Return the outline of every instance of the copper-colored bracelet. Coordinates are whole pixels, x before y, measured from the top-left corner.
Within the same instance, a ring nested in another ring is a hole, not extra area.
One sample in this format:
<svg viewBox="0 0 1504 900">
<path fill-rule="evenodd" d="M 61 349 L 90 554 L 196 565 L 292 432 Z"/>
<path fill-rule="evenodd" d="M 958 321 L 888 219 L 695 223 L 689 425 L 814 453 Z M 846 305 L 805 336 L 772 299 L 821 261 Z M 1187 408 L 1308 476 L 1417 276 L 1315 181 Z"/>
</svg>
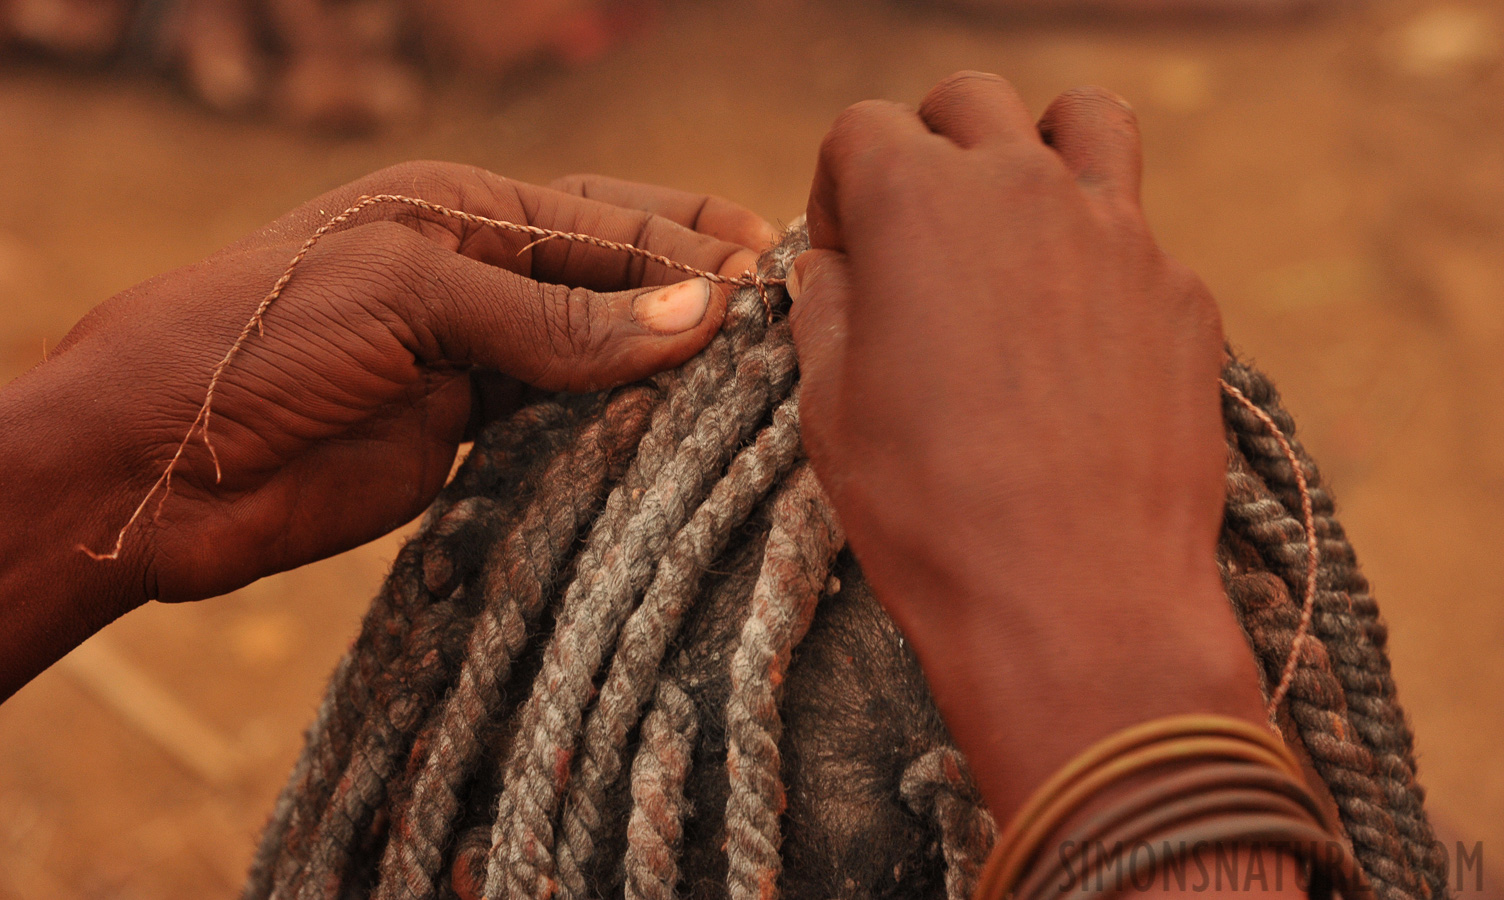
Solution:
<svg viewBox="0 0 1504 900">
<path fill-rule="evenodd" d="M 1286 850 L 1306 862 L 1311 872 L 1309 889 L 1313 898 L 1335 888 L 1348 900 L 1368 900 L 1372 890 L 1339 830 L 1306 786 L 1300 765 L 1276 736 L 1250 723 L 1219 715 L 1176 716 L 1135 726 L 1111 736 L 1079 755 L 1036 791 L 1003 832 L 983 872 L 973 900 L 1081 900 L 1123 890 L 1125 873 L 1131 885 L 1165 864 L 1195 851 L 1219 846 L 1264 845 Z M 1071 830 L 1060 846 L 1087 848 L 1082 854 L 1045 855 L 1043 845 L 1094 799 L 1113 789 L 1122 794 Z M 1090 847 L 1115 848 L 1111 854 L 1090 858 Z M 1139 785 L 1132 780 L 1151 772 L 1160 773 Z M 1115 869 L 1114 883 L 1103 883 L 1107 868 Z"/>
</svg>

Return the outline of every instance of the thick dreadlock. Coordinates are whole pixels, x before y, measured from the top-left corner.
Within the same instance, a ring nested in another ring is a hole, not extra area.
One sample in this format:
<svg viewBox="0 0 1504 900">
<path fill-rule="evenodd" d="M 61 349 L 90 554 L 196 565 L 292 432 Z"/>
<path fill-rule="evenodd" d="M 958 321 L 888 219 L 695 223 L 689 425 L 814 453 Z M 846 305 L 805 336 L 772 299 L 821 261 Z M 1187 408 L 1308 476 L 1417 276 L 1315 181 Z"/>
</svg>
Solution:
<svg viewBox="0 0 1504 900">
<path fill-rule="evenodd" d="M 598 396 L 541 399 L 486 432 L 397 560 L 309 730 L 307 746 L 275 808 L 245 890 L 246 899 L 351 897 L 540 900 L 823 897 L 967 899 L 997 831 L 940 719 L 914 656 L 870 593 L 799 447 L 797 369 L 787 325 L 748 287 L 733 295 L 725 327 L 704 352 L 675 372 Z M 1228 401 L 1228 505 L 1219 555 L 1229 595 L 1272 690 L 1293 648 L 1300 652 L 1280 723 L 1324 781 L 1381 900 L 1442 900 L 1446 861 L 1424 814 L 1412 746 L 1385 655 L 1386 632 L 1314 466 L 1294 443 L 1315 516 L 1320 562 L 1311 639 L 1297 640 L 1308 550 L 1296 477 L 1286 454 L 1257 413 Z M 1293 425 L 1266 378 L 1234 359 L 1223 376 L 1293 439 Z M 762 260 L 764 276 L 781 276 L 806 239 L 796 230 Z M 788 299 L 770 289 L 774 312 Z"/>
</svg>

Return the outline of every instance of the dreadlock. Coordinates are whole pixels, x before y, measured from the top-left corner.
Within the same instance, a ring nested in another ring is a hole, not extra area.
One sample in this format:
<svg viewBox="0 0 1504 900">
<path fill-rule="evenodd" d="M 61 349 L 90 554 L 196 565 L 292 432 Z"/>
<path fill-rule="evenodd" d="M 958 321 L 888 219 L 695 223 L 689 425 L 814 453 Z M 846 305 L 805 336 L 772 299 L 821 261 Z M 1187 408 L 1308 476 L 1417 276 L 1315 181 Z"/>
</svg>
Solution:
<svg viewBox="0 0 1504 900">
<path fill-rule="evenodd" d="M 914 655 L 870 592 L 799 446 L 798 370 L 779 287 L 737 290 L 719 336 L 679 370 L 596 396 L 549 395 L 487 430 L 399 556 L 308 731 L 306 747 L 275 806 L 244 892 L 245 900 L 336 900 L 347 897 L 539 900 L 775 900 L 780 897 L 968 899 L 998 831 L 936 709 Z M 1278 724 L 1318 773 L 1381 900 L 1443 900 L 1446 858 L 1425 817 L 1410 731 L 1396 698 L 1382 621 L 1317 473 L 1268 379 L 1234 358 L 1223 376 L 1289 438 L 1313 509 L 1319 546 L 1315 611 L 1305 640 L 1299 623 L 1308 552 L 1297 473 L 1263 418 L 1238 402 L 1227 402 L 1228 502 L 1218 558 L 1230 599 L 1272 691 L 1293 651 L 1298 656 Z M 764 278 L 780 277 L 808 240 L 797 228 L 760 262 Z"/>
</svg>

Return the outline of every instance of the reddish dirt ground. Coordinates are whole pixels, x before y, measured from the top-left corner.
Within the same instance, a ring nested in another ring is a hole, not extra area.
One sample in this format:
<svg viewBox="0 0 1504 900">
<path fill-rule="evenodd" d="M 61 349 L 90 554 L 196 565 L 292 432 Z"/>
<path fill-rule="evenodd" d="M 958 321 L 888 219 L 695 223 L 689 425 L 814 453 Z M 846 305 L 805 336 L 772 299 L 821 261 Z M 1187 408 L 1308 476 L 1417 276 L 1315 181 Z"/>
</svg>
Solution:
<svg viewBox="0 0 1504 900">
<path fill-rule="evenodd" d="M 419 156 L 465 161 L 530 181 L 586 170 L 720 193 L 784 222 L 799 214 L 821 134 L 842 107 L 869 96 L 916 101 L 934 81 L 960 67 L 1006 73 L 1035 110 L 1076 83 L 1109 85 L 1135 103 L 1145 131 L 1147 210 L 1164 246 L 1202 273 L 1221 301 L 1230 338 L 1277 378 L 1330 481 L 1392 627 L 1394 668 L 1415 726 L 1433 810 L 1456 836 L 1484 843 L 1486 867 L 1504 844 L 1504 559 L 1498 534 L 1504 511 L 1504 111 L 1504 13 L 1480 0 L 1442 7 L 1406 0 L 1368 5 L 1288 26 L 1046 24 L 982 26 L 915 9 L 844 0 L 811 4 L 758 0 L 674 6 L 655 35 L 600 62 L 566 73 L 538 73 L 487 89 L 445 87 L 424 126 L 380 138 L 341 142 L 202 113 L 161 83 L 0 61 L 0 379 L 32 366 L 90 306 L 148 275 L 196 260 L 316 193 L 386 164 Z M 328 674 L 398 545 L 391 539 L 193 607 L 153 606 L 128 616 L 0 707 L 0 897 L 194 898 L 232 895 Z"/>
</svg>

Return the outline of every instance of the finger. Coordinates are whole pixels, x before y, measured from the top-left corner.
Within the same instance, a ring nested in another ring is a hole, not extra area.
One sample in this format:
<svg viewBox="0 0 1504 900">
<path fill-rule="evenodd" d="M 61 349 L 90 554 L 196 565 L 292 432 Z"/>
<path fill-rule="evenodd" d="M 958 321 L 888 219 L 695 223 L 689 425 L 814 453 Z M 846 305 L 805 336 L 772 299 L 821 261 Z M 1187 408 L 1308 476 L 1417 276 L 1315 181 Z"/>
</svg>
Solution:
<svg viewBox="0 0 1504 900">
<path fill-rule="evenodd" d="M 744 246 L 710 237 L 657 215 L 529 185 L 515 185 L 529 224 L 552 230 L 581 233 L 635 247 L 696 269 L 728 276 L 740 275 L 755 268 L 758 253 Z M 683 271 L 622 251 L 563 240 L 550 240 L 531 249 L 531 275 L 538 279 L 608 291 L 628 289 L 643 285 L 668 284 L 691 276 Z"/>
<path fill-rule="evenodd" d="M 375 236 L 376 226 L 359 236 L 366 247 L 375 242 L 394 262 L 390 306 L 398 321 L 388 323 L 419 360 L 429 364 L 461 364 L 501 372 L 533 386 L 550 390 L 590 391 L 640 379 L 683 363 L 711 339 L 723 319 L 728 290 L 699 277 L 669 285 L 606 293 L 542 282 L 450 252 L 392 225 Z"/>
<path fill-rule="evenodd" d="M 792 300 L 790 323 L 801 371 L 801 419 L 807 447 L 819 466 L 822 455 L 822 436 L 836 426 L 833 415 L 839 393 L 847 343 L 847 317 L 853 292 L 849 260 L 844 253 L 826 250 L 812 250 L 801 253 L 790 269 L 787 286 Z"/>
<path fill-rule="evenodd" d="M 932 131 L 948 138 L 964 149 L 988 143 L 1038 139 L 1033 120 L 1014 87 L 1001 77 L 990 73 L 963 70 L 942 81 L 929 92 L 919 107 L 919 116 Z"/>
<path fill-rule="evenodd" d="M 844 215 L 853 198 L 874 198 L 895 179 L 904 177 L 905 169 L 911 166 L 911 149 L 941 140 L 931 133 L 912 108 L 888 101 L 864 101 L 847 109 L 839 116 L 822 142 L 806 212 L 811 246 L 817 249 L 847 249 Z"/>
<path fill-rule="evenodd" d="M 747 208 L 718 196 L 698 194 L 660 186 L 627 181 L 595 174 L 575 174 L 558 179 L 548 185 L 550 189 L 617 206 L 639 210 L 660 216 L 692 230 L 723 241 L 740 244 L 757 251 L 765 250 L 776 241 L 777 231 L 770 223 Z"/>
<path fill-rule="evenodd" d="M 507 179 L 476 167 L 417 161 L 388 168 L 313 200 L 230 249 L 271 242 L 301 241 L 363 197 L 387 194 L 417 198 L 486 219 L 559 231 L 581 233 L 612 242 L 631 245 L 700 270 L 727 275 L 739 275 L 756 265 L 756 254 L 741 245 L 705 235 L 663 217 Z M 542 280 L 603 291 L 616 291 L 683 280 L 691 275 L 627 252 L 556 238 L 527 249 L 539 236 L 471 222 L 391 201 L 365 209 L 345 228 L 382 221 L 398 222 L 441 247 Z"/>
<path fill-rule="evenodd" d="M 1064 93 L 1050 105 L 1040 120 L 1039 130 L 1045 141 L 1055 149 L 1083 187 L 1109 199 L 1138 206 L 1140 201 L 1141 143 L 1136 117 L 1129 105 L 1116 95 L 1097 87 L 1083 87 Z"/>
</svg>

